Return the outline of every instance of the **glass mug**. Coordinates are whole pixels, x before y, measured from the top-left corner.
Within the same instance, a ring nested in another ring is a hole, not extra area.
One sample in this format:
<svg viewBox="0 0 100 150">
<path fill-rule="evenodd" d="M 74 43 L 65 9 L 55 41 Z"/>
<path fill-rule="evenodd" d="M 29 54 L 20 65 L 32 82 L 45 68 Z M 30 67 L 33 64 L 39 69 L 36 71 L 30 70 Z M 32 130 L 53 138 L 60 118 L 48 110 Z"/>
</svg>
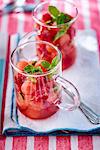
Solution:
<svg viewBox="0 0 100 150">
<path fill-rule="evenodd" d="M 79 93 L 77 89 L 73 84 L 62 77 L 62 57 L 61 52 L 58 50 L 59 49 L 50 43 L 45 41 L 27 40 L 23 43 L 23 39 L 22 38 L 22 43 L 20 43 L 16 49 L 12 52 L 11 57 L 11 64 L 13 72 L 14 82 L 16 97 L 16 102 L 17 106 L 21 113 L 22 113 L 26 116 L 32 119 L 41 119 L 49 117 L 54 114 L 60 109 L 65 110 L 73 110 L 77 108 L 80 104 L 80 97 Z M 40 59 L 47 60 L 49 59 L 49 55 L 46 55 L 46 57 L 44 57 L 44 51 L 42 51 L 42 58 L 39 57 L 38 52 L 39 49 L 43 49 L 47 50 L 48 48 L 52 48 L 52 58 L 56 57 L 58 60 L 57 64 L 51 69 L 49 71 L 36 73 L 33 74 L 24 72 L 19 66 L 18 67 L 19 62 L 25 62 L 32 65 L 35 62 L 39 63 Z"/>
<path fill-rule="evenodd" d="M 59 51 L 60 49 L 62 53 L 62 64 L 63 70 L 66 69 L 71 66 L 75 62 L 76 58 L 76 49 L 74 43 L 74 39 L 76 31 L 74 24 L 78 16 L 78 10 L 75 5 L 65 0 L 64 1 L 62 0 L 56 1 L 58 0 L 47 0 L 43 2 L 38 4 L 35 8 L 33 12 L 33 30 L 37 30 L 39 34 L 37 37 L 37 39 L 44 41 L 45 41 L 49 42 L 58 47 Z M 64 13 L 71 17 L 71 20 L 66 23 L 61 24 L 57 25 L 50 23 L 46 23 L 50 18 L 48 8 L 50 6 L 55 6 L 59 11 Z M 64 34 L 56 40 L 54 40 L 58 32 L 64 28 L 61 27 L 67 27 L 66 32 L 62 33 Z M 41 53 L 40 50 L 39 53 Z"/>
</svg>

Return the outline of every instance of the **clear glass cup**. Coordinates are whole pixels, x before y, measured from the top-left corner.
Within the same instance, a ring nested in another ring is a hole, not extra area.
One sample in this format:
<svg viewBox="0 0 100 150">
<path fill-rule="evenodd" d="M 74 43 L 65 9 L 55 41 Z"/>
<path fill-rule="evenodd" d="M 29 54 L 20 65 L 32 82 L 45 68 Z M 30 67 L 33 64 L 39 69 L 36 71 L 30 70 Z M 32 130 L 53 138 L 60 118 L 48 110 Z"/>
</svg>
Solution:
<svg viewBox="0 0 100 150">
<path fill-rule="evenodd" d="M 61 49 L 62 55 L 62 64 L 63 70 L 68 68 L 72 65 L 73 65 L 76 59 L 77 54 L 76 49 L 74 43 L 74 39 L 76 31 L 74 24 L 78 16 L 78 11 L 77 7 L 73 4 L 65 0 L 64 1 L 62 0 L 56 1 L 58 0 L 47 0 L 43 2 L 38 4 L 35 8 L 33 12 L 33 30 L 37 30 L 39 35 L 38 35 L 37 39 L 50 42 L 51 43 L 59 48 L 60 51 Z M 50 18 L 51 17 L 47 15 L 51 13 L 49 13 L 48 8 L 50 6 L 55 6 L 59 11 L 64 13 L 70 16 L 71 18 L 71 20 L 66 23 L 58 25 L 57 25 L 51 23 L 47 23 L 47 22 Z M 56 40 L 54 40 L 57 34 L 62 28 L 63 27 L 68 27 L 65 33 L 60 37 Z"/>
<path fill-rule="evenodd" d="M 16 49 L 12 52 L 10 60 L 13 72 L 14 82 L 16 97 L 16 101 L 18 109 L 26 116 L 32 119 L 41 119 L 49 117 L 54 114 L 60 109 L 67 110 L 73 110 L 77 108 L 80 104 L 80 96 L 78 91 L 74 85 L 62 77 L 62 57 L 61 52 L 58 50 L 59 49 L 50 43 L 45 41 L 40 41 L 32 40 L 26 41 L 22 39 L 20 43 Z M 50 55 L 49 57 L 48 52 L 45 56 L 46 50 L 47 52 L 48 48 L 52 49 L 52 58 L 56 57 L 58 58 L 58 62 L 51 70 L 42 72 L 35 72 L 34 74 L 26 73 L 22 69 L 25 64 L 25 62 L 27 67 L 27 63 L 33 65 L 33 63 L 37 61 L 38 62 L 38 66 L 41 67 L 40 63 L 39 65 L 40 60 L 43 60 L 52 61 Z M 38 53 L 38 49 L 41 49 L 42 56 L 41 58 L 39 54 Z M 19 62 L 24 62 L 24 63 L 19 66 Z M 45 53 L 44 52 L 45 49 Z"/>
</svg>

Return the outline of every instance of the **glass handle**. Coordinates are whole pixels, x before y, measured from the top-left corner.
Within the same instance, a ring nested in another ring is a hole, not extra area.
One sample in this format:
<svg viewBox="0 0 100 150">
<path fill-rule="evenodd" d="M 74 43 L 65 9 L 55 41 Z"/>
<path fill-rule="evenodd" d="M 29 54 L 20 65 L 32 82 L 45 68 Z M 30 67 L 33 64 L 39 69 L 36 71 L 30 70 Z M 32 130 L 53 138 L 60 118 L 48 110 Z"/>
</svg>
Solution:
<svg viewBox="0 0 100 150">
<path fill-rule="evenodd" d="M 90 108 L 82 102 L 80 100 L 80 95 L 76 87 L 69 81 L 60 76 L 59 75 L 56 79 L 56 82 L 60 84 L 62 87 L 62 92 L 66 93 L 65 94 L 65 96 L 63 99 L 63 93 L 62 95 L 62 99 L 59 105 L 58 103 L 57 105 L 60 109 L 67 110 L 73 110 L 77 108 L 78 107 L 83 113 L 92 124 L 100 124 L 100 116 L 99 116 Z"/>
<path fill-rule="evenodd" d="M 59 75 L 56 79 L 56 82 L 60 84 L 62 88 L 62 98 L 60 104 L 57 104 L 57 105 L 60 109 L 67 110 L 71 110 L 69 111 L 76 109 L 78 106 L 79 108 L 80 102 L 80 95 L 77 89 L 71 82 L 60 76 Z"/>
</svg>

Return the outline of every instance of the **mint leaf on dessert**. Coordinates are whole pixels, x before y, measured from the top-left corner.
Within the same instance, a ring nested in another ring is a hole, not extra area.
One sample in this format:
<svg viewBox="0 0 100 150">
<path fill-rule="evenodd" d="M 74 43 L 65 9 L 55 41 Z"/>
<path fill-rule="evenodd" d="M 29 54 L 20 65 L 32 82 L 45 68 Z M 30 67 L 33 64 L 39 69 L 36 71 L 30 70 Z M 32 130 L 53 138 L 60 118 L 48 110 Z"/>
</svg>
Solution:
<svg viewBox="0 0 100 150">
<path fill-rule="evenodd" d="M 58 64 L 59 60 L 58 56 L 54 57 L 51 63 L 51 68 L 53 68 Z"/>
<path fill-rule="evenodd" d="M 71 21 L 72 17 L 69 15 L 59 11 L 55 6 L 49 6 L 48 9 L 50 13 L 54 19 L 54 20 L 57 24 L 58 25 L 66 23 L 70 21 Z"/>
<path fill-rule="evenodd" d="M 32 73 L 42 73 L 42 70 L 40 66 L 36 67 L 33 67 L 32 69 Z"/>
<path fill-rule="evenodd" d="M 42 70 L 40 66 L 38 67 L 34 67 L 33 65 L 29 65 L 24 68 L 24 72 L 32 74 L 35 73 L 40 72 L 38 73 L 42 73 Z"/>
<path fill-rule="evenodd" d="M 41 64 L 44 68 L 48 69 L 50 67 L 50 63 L 49 62 L 44 60 L 44 61 L 41 62 Z"/>
<path fill-rule="evenodd" d="M 64 13 L 60 13 L 56 20 L 57 24 L 57 25 L 64 24 L 65 23 L 66 15 Z"/>
<path fill-rule="evenodd" d="M 24 72 L 28 73 L 32 73 L 33 65 L 28 65 L 24 68 Z"/>
<path fill-rule="evenodd" d="M 56 18 L 59 14 L 60 13 L 58 9 L 54 6 L 49 6 L 49 11 L 52 16 L 52 17 Z"/>
<path fill-rule="evenodd" d="M 57 33 L 54 38 L 54 41 L 58 40 L 59 38 L 63 36 L 66 32 L 66 29 L 60 29 Z"/>
<path fill-rule="evenodd" d="M 57 27 L 59 28 L 60 26 L 60 29 L 57 33 L 54 38 L 54 42 L 55 41 L 57 40 L 65 34 L 70 26 L 68 23 L 68 22 L 72 20 L 72 17 L 69 15 L 59 11 L 55 6 L 49 6 L 48 9 L 53 18 L 52 21 L 52 23 L 56 23 Z"/>
<path fill-rule="evenodd" d="M 54 38 L 54 42 L 64 35 L 66 33 L 70 26 L 67 24 L 66 24 L 63 26 L 62 27 L 57 33 Z"/>
<path fill-rule="evenodd" d="M 63 13 L 64 12 L 61 12 L 56 19 L 57 25 L 64 24 L 70 21 L 71 21 L 72 18 L 68 15 Z"/>
<path fill-rule="evenodd" d="M 66 14 L 65 13 L 66 18 L 65 19 L 65 23 L 66 23 L 72 20 L 72 17 L 70 15 Z"/>
</svg>

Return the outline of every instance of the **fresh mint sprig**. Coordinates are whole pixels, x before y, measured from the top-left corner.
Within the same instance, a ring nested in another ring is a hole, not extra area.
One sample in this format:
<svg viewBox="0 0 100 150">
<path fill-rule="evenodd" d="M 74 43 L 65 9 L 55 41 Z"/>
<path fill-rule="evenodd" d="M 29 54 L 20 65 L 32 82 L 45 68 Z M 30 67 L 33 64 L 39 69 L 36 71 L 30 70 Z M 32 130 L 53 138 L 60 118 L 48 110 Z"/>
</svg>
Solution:
<svg viewBox="0 0 100 150">
<path fill-rule="evenodd" d="M 58 56 L 57 56 L 55 57 L 54 57 L 51 63 L 51 64 L 47 61 L 43 60 L 45 61 L 42 61 L 41 65 L 46 69 L 48 70 L 52 69 L 58 64 L 59 60 Z"/>
<path fill-rule="evenodd" d="M 53 68 L 58 64 L 59 60 L 58 56 L 54 57 L 51 63 L 51 68 Z"/>
<path fill-rule="evenodd" d="M 53 18 L 57 18 L 60 13 L 58 9 L 54 6 L 49 6 L 48 9 Z"/>
<path fill-rule="evenodd" d="M 48 61 L 44 60 L 43 60 L 41 64 L 45 69 L 48 69 L 50 67 L 50 63 Z"/>
<path fill-rule="evenodd" d="M 66 15 L 64 13 L 60 13 L 57 17 L 56 19 L 57 25 L 64 24 L 65 23 Z"/>
<path fill-rule="evenodd" d="M 70 26 L 67 24 L 63 26 L 57 33 L 54 38 L 54 42 L 64 35 L 66 33 Z"/>
<path fill-rule="evenodd" d="M 24 72 L 31 74 L 36 73 L 42 73 L 42 70 L 40 66 L 36 67 L 35 67 L 32 65 L 28 65 L 24 68 Z"/>
<path fill-rule="evenodd" d="M 54 22 L 56 22 L 56 23 L 59 28 L 59 25 L 63 25 L 60 27 L 60 29 L 57 33 L 54 38 L 54 42 L 55 41 L 57 40 L 65 34 L 69 28 L 69 24 L 66 24 L 73 19 L 72 18 L 72 17 L 64 13 L 59 11 L 55 6 L 49 6 L 48 8 L 49 12 L 53 18 Z"/>
<path fill-rule="evenodd" d="M 48 8 L 49 12 L 54 19 L 54 20 L 57 24 L 58 25 L 66 23 L 72 20 L 72 17 L 69 15 L 59 11 L 55 6 L 49 6 Z"/>
<path fill-rule="evenodd" d="M 59 30 L 59 33 L 58 31 L 54 38 L 54 42 L 64 35 L 66 32 L 66 30 L 62 28 L 62 29 Z"/>
<path fill-rule="evenodd" d="M 33 65 L 28 65 L 24 68 L 24 72 L 28 73 L 32 73 Z"/>
</svg>

